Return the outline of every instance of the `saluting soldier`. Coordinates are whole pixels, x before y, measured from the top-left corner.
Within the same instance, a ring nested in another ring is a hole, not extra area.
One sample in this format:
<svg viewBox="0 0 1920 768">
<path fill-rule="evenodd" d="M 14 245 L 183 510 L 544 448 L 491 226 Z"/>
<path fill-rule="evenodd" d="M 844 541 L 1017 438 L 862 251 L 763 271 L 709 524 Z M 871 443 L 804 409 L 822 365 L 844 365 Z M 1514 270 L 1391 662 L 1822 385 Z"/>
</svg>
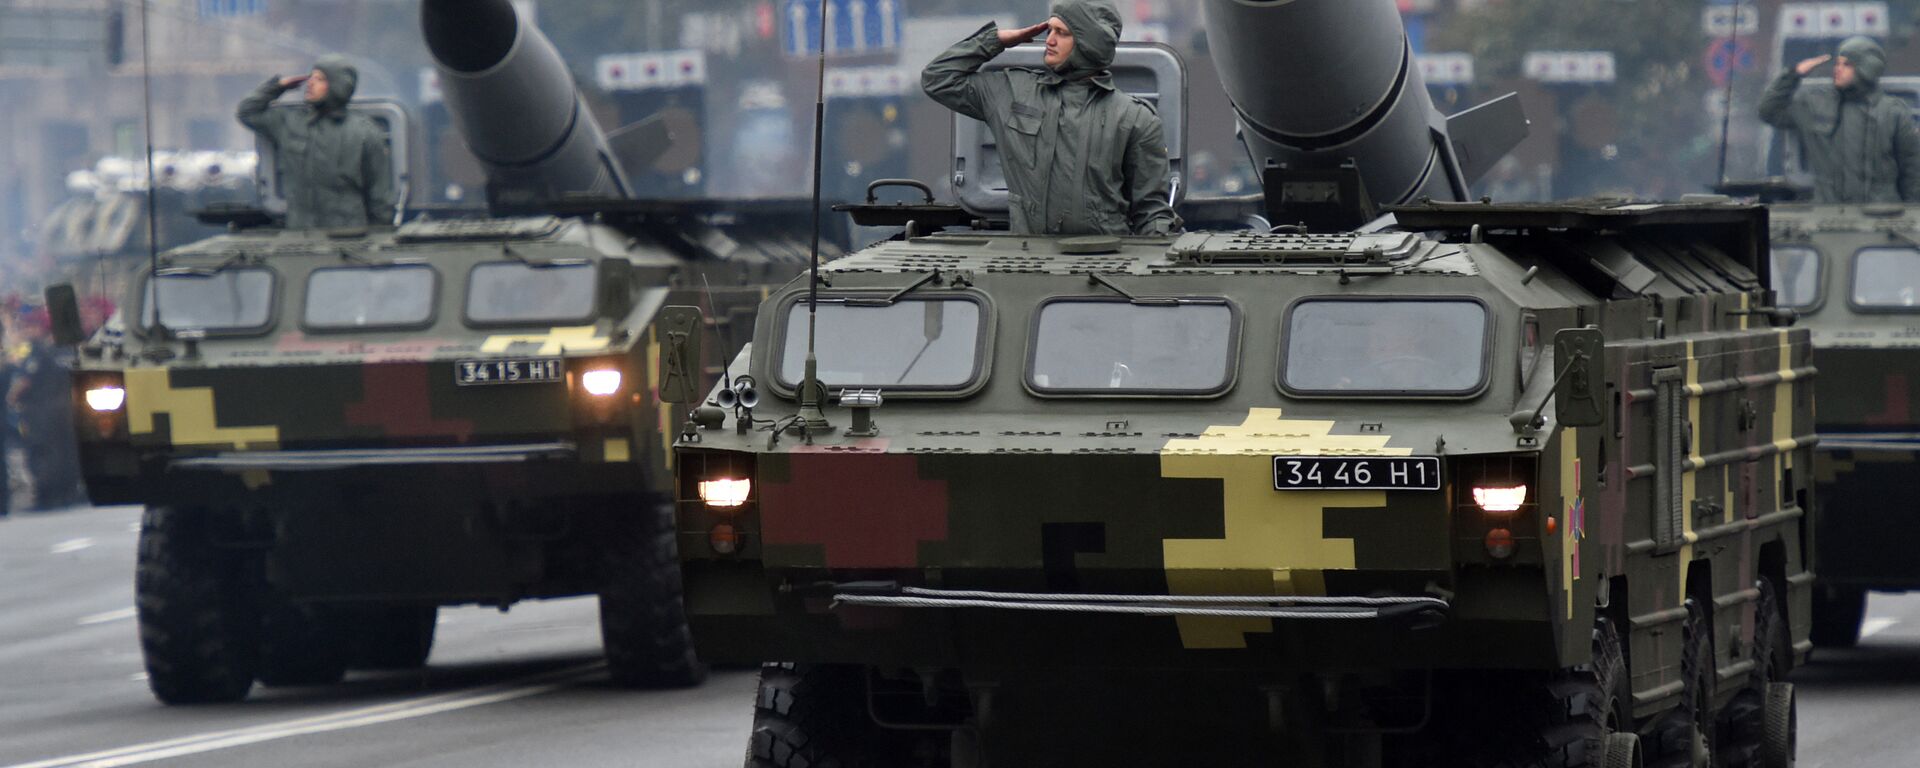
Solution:
<svg viewBox="0 0 1920 768">
<path fill-rule="evenodd" d="M 1866 36 L 1856 36 L 1843 41 L 1835 54 L 1805 59 L 1776 78 L 1763 95 L 1758 108 L 1761 119 L 1770 125 L 1797 134 L 1807 164 L 1815 179 L 1815 202 L 1828 203 L 1898 202 L 1920 200 L 1920 136 L 1907 103 L 1882 91 L 1878 84 L 1887 66 L 1882 46 Z M 1830 59 L 1833 63 L 1831 83 L 1802 84 L 1803 78 Z"/>
<path fill-rule="evenodd" d="M 1169 163 L 1161 121 L 1148 103 L 1116 89 L 1110 70 L 1121 31 L 1120 15 L 1109 0 L 1062 0 L 1053 4 L 1048 22 L 1004 32 L 991 22 L 929 63 L 922 75 L 923 90 L 939 104 L 987 124 L 999 148 L 1008 186 L 1012 229 L 1019 234 L 1162 234 L 1177 230 L 1181 224 L 1170 203 Z M 983 66 L 1006 49 L 1032 40 L 1046 33 L 1045 70 L 1011 68 L 982 73 Z"/>
<path fill-rule="evenodd" d="M 339 56 L 324 56 L 307 75 L 271 78 L 239 103 L 237 119 L 274 146 L 288 204 L 286 225 L 292 229 L 361 227 L 391 223 L 395 212 L 389 147 L 382 131 L 370 118 L 350 112 L 347 107 L 357 87 L 357 69 Z M 304 109 L 270 110 L 271 103 L 287 90 L 304 85 Z"/>
</svg>

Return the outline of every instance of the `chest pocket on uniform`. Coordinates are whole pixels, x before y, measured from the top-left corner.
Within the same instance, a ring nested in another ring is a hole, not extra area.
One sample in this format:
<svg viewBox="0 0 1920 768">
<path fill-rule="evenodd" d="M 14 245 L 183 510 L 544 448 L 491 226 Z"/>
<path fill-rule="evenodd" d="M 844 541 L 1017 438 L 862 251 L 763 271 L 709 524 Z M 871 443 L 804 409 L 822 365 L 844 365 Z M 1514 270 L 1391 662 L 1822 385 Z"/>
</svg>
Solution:
<svg viewBox="0 0 1920 768">
<path fill-rule="evenodd" d="M 1030 168 L 1037 163 L 1036 153 L 1043 122 L 1043 112 L 1034 105 L 1021 101 L 1017 101 L 1011 104 L 1006 124 L 1008 129 L 1006 140 L 1009 145 L 1003 149 L 1004 161 Z"/>
</svg>

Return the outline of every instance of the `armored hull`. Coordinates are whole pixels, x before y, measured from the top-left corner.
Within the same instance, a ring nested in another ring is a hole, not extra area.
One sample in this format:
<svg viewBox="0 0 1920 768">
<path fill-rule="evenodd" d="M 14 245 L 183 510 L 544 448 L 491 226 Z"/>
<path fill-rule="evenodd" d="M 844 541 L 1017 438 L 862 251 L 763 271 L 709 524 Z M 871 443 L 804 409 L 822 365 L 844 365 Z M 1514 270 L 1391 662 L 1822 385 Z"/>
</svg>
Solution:
<svg viewBox="0 0 1920 768">
<path fill-rule="evenodd" d="M 932 720 L 1032 765 L 1035 735 L 983 711 L 1004 705 L 1065 728 L 1064 702 L 1150 689 L 1207 691 L 1203 722 L 1234 723 L 1268 691 L 1279 713 L 1253 742 L 1326 750 L 1326 730 L 1378 736 L 1388 764 L 1427 764 L 1449 729 L 1474 727 L 1434 712 L 1508 712 L 1488 680 L 1522 690 L 1621 651 L 1630 660 L 1608 728 L 1667 737 L 1695 711 L 1702 733 L 1755 697 L 1806 652 L 1813 369 L 1807 332 L 1760 323 L 1765 211 L 1731 206 L 1523 207 L 1437 204 L 1395 211 L 1403 225 L 1442 236 L 1190 234 L 1174 240 L 1117 239 L 1106 249 L 1054 238 L 952 234 L 879 244 L 824 267 L 818 313 L 818 376 L 846 405 L 826 411 L 833 430 L 803 433 L 794 423 L 808 317 L 806 285 L 790 285 L 763 304 L 752 347 L 730 371 L 767 394 L 757 407 L 685 434 L 677 447 L 679 531 L 691 622 L 708 659 L 798 662 L 801 676 L 867 668 L 867 700 L 881 728 Z M 1578 373 L 1558 335 L 1591 326 L 1604 339 Z M 1567 416 L 1568 378 L 1586 379 L 1594 412 Z M 1321 689 L 1367 703 L 1355 709 L 1288 698 Z M 1377 764 L 1322 752 L 1320 764 Z M 1726 731 L 1722 754 L 1750 750 Z M 708 405 L 738 403 L 720 384 Z"/>
</svg>

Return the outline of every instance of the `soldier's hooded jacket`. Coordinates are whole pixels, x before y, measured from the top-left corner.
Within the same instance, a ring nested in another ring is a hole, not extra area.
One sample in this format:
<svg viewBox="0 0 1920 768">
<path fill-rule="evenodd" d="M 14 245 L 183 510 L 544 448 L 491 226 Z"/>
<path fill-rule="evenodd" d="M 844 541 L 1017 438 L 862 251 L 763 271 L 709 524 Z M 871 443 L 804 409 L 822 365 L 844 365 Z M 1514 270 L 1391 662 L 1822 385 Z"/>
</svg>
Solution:
<svg viewBox="0 0 1920 768">
<path fill-rule="evenodd" d="M 1175 231 L 1180 224 L 1169 203 L 1168 157 L 1161 122 L 1150 105 L 1115 88 L 1110 71 L 1121 29 L 1119 12 L 1107 0 L 1060 0 L 1050 11 L 1067 25 L 1075 41 L 1067 61 L 1059 70 L 1012 68 L 981 73 L 982 65 L 1002 52 L 997 25 L 992 22 L 939 55 L 923 70 L 922 87 L 938 103 L 987 124 L 999 146 L 1008 187 L 1012 230 L 1038 234 L 1154 234 Z"/>
<path fill-rule="evenodd" d="M 288 203 L 287 226 L 293 228 L 361 227 L 392 222 L 394 201 L 389 151 L 384 134 L 370 118 L 350 112 L 346 107 L 357 87 L 357 70 L 342 58 L 324 56 L 313 67 L 327 75 L 328 93 L 321 102 L 296 109 L 270 110 L 269 105 L 286 90 L 276 78 L 269 79 L 241 102 L 236 113 L 239 121 L 274 145 Z"/>
<path fill-rule="evenodd" d="M 1866 37 L 1852 37 L 1842 43 L 1836 55 L 1846 58 L 1856 69 L 1856 81 L 1844 90 L 1827 83 L 1801 85 L 1802 76 L 1789 66 L 1769 87 L 1759 103 L 1760 118 L 1777 128 L 1796 132 L 1807 164 L 1815 178 L 1815 201 L 1825 203 L 1894 202 L 1920 200 L 1920 136 L 1905 101 L 1885 94 L 1877 85 L 1886 68 L 1886 56 L 1878 44 Z"/>
</svg>

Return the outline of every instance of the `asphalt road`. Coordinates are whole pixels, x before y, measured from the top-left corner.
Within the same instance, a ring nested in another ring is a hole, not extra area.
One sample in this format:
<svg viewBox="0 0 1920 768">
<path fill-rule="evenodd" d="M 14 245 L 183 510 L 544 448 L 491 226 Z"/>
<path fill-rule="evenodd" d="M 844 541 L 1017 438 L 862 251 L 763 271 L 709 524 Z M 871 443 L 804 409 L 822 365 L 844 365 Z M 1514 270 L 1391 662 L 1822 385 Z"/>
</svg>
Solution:
<svg viewBox="0 0 1920 768">
<path fill-rule="evenodd" d="M 19 515 L 0 523 L 0 768 L 165 764 L 203 766 L 404 766 L 464 768 L 495 766 L 740 766 L 754 685 L 750 672 L 722 672 L 698 690 L 638 692 L 613 688 L 600 665 L 595 605 L 592 599 L 523 604 L 505 615 L 482 609 L 443 609 L 438 643 L 425 673 L 355 673 L 341 686 L 256 690 L 245 704 L 170 709 L 154 702 L 146 687 L 131 613 L 136 509 L 108 508 Z M 1869 636 L 1857 651 L 1822 651 L 1818 663 L 1795 673 L 1800 692 L 1801 767 L 1920 766 L 1920 597 L 1876 595 L 1870 605 Z"/>
<path fill-rule="evenodd" d="M 159 705 L 147 691 L 132 613 L 132 581 L 138 509 L 122 507 L 17 515 L 0 523 L 0 766 L 42 768 L 158 764 L 204 766 L 389 766 L 471 768 L 490 766 L 741 766 L 749 724 L 754 677 L 739 671 L 717 673 L 701 689 L 635 692 L 611 686 L 601 665 L 596 605 L 592 598 L 517 605 L 507 614 L 479 608 L 443 609 L 436 645 L 426 673 L 354 673 L 341 686 L 263 689 L 236 705 L 172 708 Z"/>
</svg>

